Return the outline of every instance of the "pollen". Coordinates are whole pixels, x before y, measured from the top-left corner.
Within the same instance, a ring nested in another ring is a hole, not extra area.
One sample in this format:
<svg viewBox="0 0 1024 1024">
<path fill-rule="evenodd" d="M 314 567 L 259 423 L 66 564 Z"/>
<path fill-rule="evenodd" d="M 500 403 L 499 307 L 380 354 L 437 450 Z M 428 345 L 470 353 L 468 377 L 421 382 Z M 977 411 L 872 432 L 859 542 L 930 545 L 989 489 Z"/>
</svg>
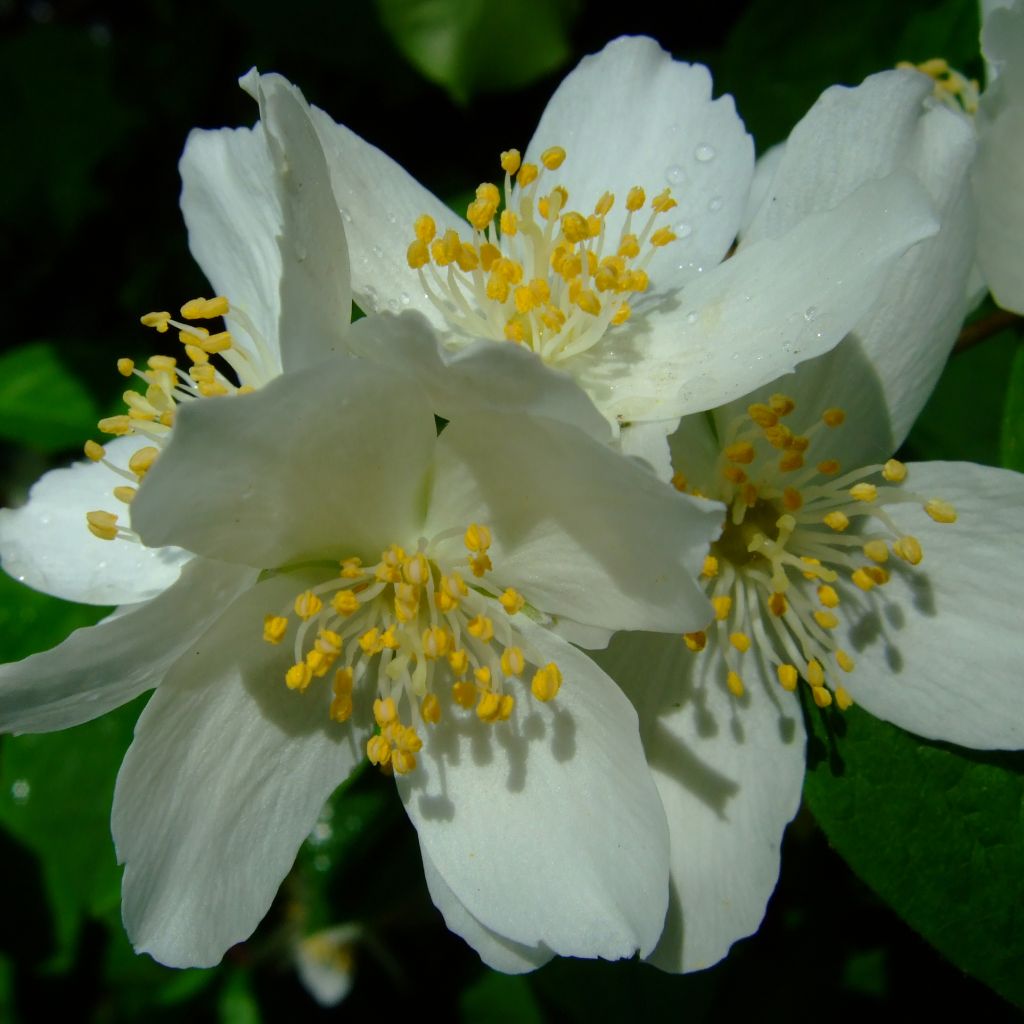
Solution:
<svg viewBox="0 0 1024 1024">
<path fill-rule="evenodd" d="M 683 640 L 687 648 L 692 652 L 696 653 L 704 650 L 707 644 L 707 636 L 705 632 L 700 631 L 683 634 Z"/>
<path fill-rule="evenodd" d="M 934 521 L 941 524 L 951 524 L 957 522 L 957 514 L 955 508 L 948 502 L 938 499 L 931 499 L 924 504 L 924 509 L 928 516 Z"/>
</svg>

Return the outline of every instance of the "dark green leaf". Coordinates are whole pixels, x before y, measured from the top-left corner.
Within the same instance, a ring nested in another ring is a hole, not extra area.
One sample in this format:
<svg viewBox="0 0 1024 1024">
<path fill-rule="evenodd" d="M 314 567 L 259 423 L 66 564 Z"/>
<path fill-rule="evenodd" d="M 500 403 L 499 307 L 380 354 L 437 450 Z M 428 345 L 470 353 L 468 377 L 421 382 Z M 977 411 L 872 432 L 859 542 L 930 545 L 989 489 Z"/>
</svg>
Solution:
<svg viewBox="0 0 1024 1024">
<path fill-rule="evenodd" d="M 236 971 L 228 976 L 221 991 L 218 1003 L 218 1016 L 220 1024 L 260 1024 L 261 1018 L 260 1008 L 252 988 L 248 974 L 241 971 Z"/>
<path fill-rule="evenodd" d="M 376 0 L 383 24 L 402 53 L 426 78 L 444 87 L 457 102 L 464 103 L 477 93 L 510 90 L 527 84 L 566 63 L 570 52 L 567 30 L 578 5 L 572 0 L 521 0 L 514 4 L 489 3 L 484 0 Z"/>
<path fill-rule="evenodd" d="M 870 886 L 948 959 L 1017 1004 L 1024 1006 L 1024 975 L 1020 970 L 1020 951 L 1024 946 L 1024 871 L 1024 755 L 979 753 L 926 742 L 853 708 L 843 717 L 813 713 L 805 797 L 831 843 Z M 825 723 L 836 724 L 836 735 L 828 736 Z"/>
<path fill-rule="evenodd" d="M 540 1024 L 543 1018 L 528 982 L 523 976 L 508 976 L 489 971 L 463 992 L 460 1003 L 462 1024 Z"/>
<path fill-rule="evenodd" d="M 1003 411 L 1000 451 L 1002 466 L 1024 473 L 1024 347 L 1018 347 L 1014 357 L 1007 385 L 1006 398 Z"/>
</svg>

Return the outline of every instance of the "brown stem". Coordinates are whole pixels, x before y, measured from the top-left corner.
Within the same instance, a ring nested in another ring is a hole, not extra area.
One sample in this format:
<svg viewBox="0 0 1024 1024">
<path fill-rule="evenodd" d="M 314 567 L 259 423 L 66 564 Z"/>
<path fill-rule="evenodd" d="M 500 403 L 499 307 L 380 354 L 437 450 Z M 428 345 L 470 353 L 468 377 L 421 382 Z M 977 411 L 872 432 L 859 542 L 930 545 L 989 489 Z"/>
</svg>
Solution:
<svg viewBox="0 0 1024 1024">
<path fill-rule="evenodd" d="M 1004 329 L 1019 323 L 1024 319 L 1020 315 L 1002 310 L 997 310 L 987 316 L 963 328 L 953 348 L 954 354 L 966 351 Z"/>
</svg>

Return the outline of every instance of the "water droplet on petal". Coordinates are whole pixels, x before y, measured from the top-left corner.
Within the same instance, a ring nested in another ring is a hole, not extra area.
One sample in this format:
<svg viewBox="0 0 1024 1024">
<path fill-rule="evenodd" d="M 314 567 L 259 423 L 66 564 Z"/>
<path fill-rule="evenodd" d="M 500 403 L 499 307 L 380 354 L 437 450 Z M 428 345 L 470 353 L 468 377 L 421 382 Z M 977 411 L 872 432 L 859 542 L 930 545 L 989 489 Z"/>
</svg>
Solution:
<svg viewBox="0 0 1024 1024">
<path fill-rule="evenodd" d="M 401 305 L 406 306 L 411 303 L 411 298 L 408 293 L 402 292 L 399 297 Z"/>
<path fill-rule="evenodd" d="M 690 236 L 693 230 L 692 226 L 687 222 L 680 222 L 673 228 L 678 239 L 684 239 Z"/>
<path fill-rule="evenodd" d="M 12 796 L 15 802 L 22 805 L 28 801 L 31 790 L 31 785 L 27 779 L 18 779 L 13 782 L 11 789 Z"/>
<path fill-rule="evenodd" d="M 716 154 L 714 148 L 706 144 L 701 144 L 695 149 L 694 156 L 699 162 L 706 163 L 714 159 Z"/>
<path fill-rule="evenodd" d="M 340 212 L 343 219 L 346 223 L 351 223 L 352 219 L 351 215 L 346 208 L 340 208 Z"/>
<path fill-rule="evenodd" d="M 382 259 L 384 255 L 383 249 L 379 246 L 373 246 L 372 251 L 373 255 L 378 259 Z"/>
<path fill-rule="evenodd" d="M 687 324 L 694 324 L 698 321 L 699 317 L 697 311 L 692 311 L 687 314 L 686 318 Z"/>
<path fill-rule="evenodd" d="M 722 209 L 723 203 L 722 197 L 718 196 L 713 196 L 708 203 L 708 209 L 712 212 L 717 212 Z"/>
<path fill-rule="evenodd" d="M 817 307 L 812 306 L 807 308 L 803 314 L 805 321 L 812 322 L 817 317 L 818 313 Z"/>
<path fill-rule="evenodd" d="M 682 185 L 686 180 L 686 174 L 684 168 L 679 165 L 674 164 L 665 169 L 665 179 L 670 185 L 677 186 Z"/>
</svg>

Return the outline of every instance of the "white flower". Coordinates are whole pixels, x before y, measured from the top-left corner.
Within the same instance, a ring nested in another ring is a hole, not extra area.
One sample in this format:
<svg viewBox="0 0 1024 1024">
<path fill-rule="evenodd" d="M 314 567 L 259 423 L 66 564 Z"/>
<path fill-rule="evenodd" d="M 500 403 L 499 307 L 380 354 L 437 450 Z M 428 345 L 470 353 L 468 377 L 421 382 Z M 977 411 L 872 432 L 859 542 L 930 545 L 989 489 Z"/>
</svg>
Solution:
<svg viewBox="0 0 1024 1024">
<path fill-rule="evenodd" d="M 681 415 L 712 407 L 760 385 L 834 345 L 870 307 L 900 254 L 936 229 L 918 186 L 904 175 L 868 181 L 833 208 L 823 207 L 776 233 L 766 235 L 725 262 L 745 209 L 752 171 L 752 146 L 728 96 L 712 101 L 708 70 L 675 61 L 652 40 L 623 38 L 579 64 L 554 94 L 524 155 L 506 150 L 499 183 L 481 185 L 464 221 L 419 185 L 394 161 L 318 110 L 313 111 L 351 246 L 354 298 L 367 310 L 415 308 L 429 318 L 451 351 L 482 338 L 516 342 L 577 379 L 612 424 L 660 422 L 658 428 L 630 432 L 623 445 L 665 466 L 664 437 Z"/>
<path fill-rule="evenodd" d="M 888 72 L 853 90 L 829 89 L 790 137 L 752 232 L 776 216 L 796 218 L 807 203 L 828 202 L 866 177 L 906 164 L 922 175 L 942 222 L 941 233 L 906 256 L 870 317 L 833 352 L 799 367 L 795 374 L 705 417 L 686 418 L 672 441 L 678 484 L 728 503 L 729 518 L 705 565 L 704 582 L 717 614 L 711 624 L 684 639 L 621 637 L 598 660 L 628 690 L 640 713 L 645 746 L 670 821 L 673 904 L 654 962 L 672 971 L 701 969 L 724 956 L 732 942 L 756 929 L 777 878 L 781 833 L 798 808 L 804 769 L 804 731 L 798 695 L 801 677 L 818 706 L 857 704 L 922 736 L 984 749 L 1024 746 L 1024 718 L 1018 710 L 1019 619 L 1024 478 L 1011 472 L 960 463 L 902 464 L 890 458 L 923 405 L 957 334 L 974 250 L 974 215 L 968 181 L 974 145 L 970 123 L 946 108 L 921 106 L 931 85 L 913 72 Z M 843 138 L 828 138 L 823 124 L 846 123 Z"/>
</svg>

